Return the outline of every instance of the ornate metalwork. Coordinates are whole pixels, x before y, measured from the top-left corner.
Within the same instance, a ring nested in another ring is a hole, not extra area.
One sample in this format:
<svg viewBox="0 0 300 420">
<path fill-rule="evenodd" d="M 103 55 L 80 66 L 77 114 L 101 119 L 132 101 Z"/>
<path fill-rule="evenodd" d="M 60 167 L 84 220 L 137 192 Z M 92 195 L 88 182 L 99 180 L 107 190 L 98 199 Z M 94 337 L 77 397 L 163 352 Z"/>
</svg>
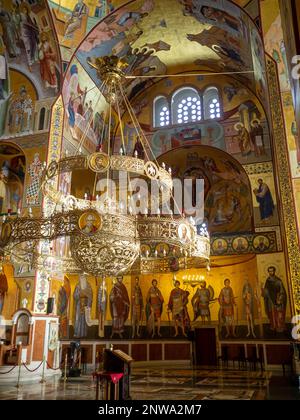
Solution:
<svg viewBox="0 0 300 420">
<path fill-rule="evenodd" d="M 201 267 L 208 262 L 210 254 L 210 241 L 208 236 L 196 234 L 195 227 L 182 218 L 177 219 L 160 217 L 137 217 L 116 213 L 98 214 L 95 209 L 90 208 L 85 210 L 78 210 L 56 213 L 48 218 L 11 218 L 3 224 L 2 231 L 8 229 L 11 233 L 5 242 L 1 239 L 0 246 L 5 247 L 9 245 L 21 243 L 27 241 L 29 236 L 32 240 L 40 241 L 51 240 L 66 236 L 71 237 L 71 253 L 74 261 L 73 270 L 77 271 L 77 268 L 95 275 L 115 275 L 126 272 L 130 269 L 136 260 L 142 272 L 146 266 L 164 267 L 171 269 L 173 259 L 183 257 L 187 266 Z M 43 263 L 43 255 L 35 257 L 35 266 L 44 268 Z M 143 252 L 143 246 L 148 247 L 149 252 Z M 161 268 L 157 271 L 161 273 Z"/>
<path fill-rule="evenodd" d="M 110 160 L 108 156 L 104 153 L 94 153 L 89 157 L 88 161 L 88 165 L 91 170 L 97 173 L 101 173 L 106 172 L 109 168 L 110 164 Z"/>
<path fill-rule="evenodd" d="M 112 56 L 99 57 L 94 59 L 94 61 L 87 61 L 90 66 L 96 69 L 98 78 L 102 81 L 105 81 L 109 83 L 114 83 L 117 81 L 121 80 L 124 75 L 125 75 L 123 69 L 127 68 L 128 64 L 116 56 L 112 55 Z"/>
<path fill-rule="evenodd" d="M 88 156 L 77 156 L 67 157 L 57 162 L 51 162 L 45 172 L 43 185 L 44 193 L 50 197 L 52 201 L 56 204 L 62 205 L 66 210 L 70 209 L 86 209 L 92 206 L 96 209 L 100 210 L 99 205 L 88 200 L 80 199 L 70 195 L 65 195 L 57 190 L 52 183 L 53 176 L 66 172 L 71 172 L 75 170 L 83 170 L 89 168 L 95 172 L 105 172 L 109 168 L 116 171 L 123 171 L 136 174 L 140 176 L 146 175 L 149 180 L 155 180 L 161 188 L 161 193 L 157 205 L 169 202 L 172 195 L 173 181 L 170 173 L 163 168 L 159 168 L 152 162 L 145 162 L 141 159 L 127 156 L 118 156 L 114 155 L 110 157 L 103 153 L 95 153 Z M 50 177 L 48 176 L 49 171 Z"/>
<path fill-rule="evenodd" d="M 71 240 L 71 245 L 72 255 L 77 265 L 84 271 L 97 276 L 101 275 L 114 276 L 124 273 L 130 268 L 139 255 L 140 249 L 139 242 L 134 239 L 130 240 L 127 238 L 121 239 L 117 239 L 111 235 L 104 235 L 100 233 L 89 239 L 81 235 L 72 237 Z"/>
<path fill-rule="evenodd" d="M 141 244 L 149 246 L 150 252 L 146 254 L 146 260 L 156 259 L 171 269 L 170 256 L 174 259 L 183 257 L 184 264 L 201 264 L 209 260 L 210 246 L 206 228 L 201 236 L 197 235 L 195 227 L 183 218 L 176 219 L 165 217 L 159 218 L 138 216 L 134 217 L 125 213 L 123 203 L 118 204 L 115 198 L 111 198 L 109 189 L 100 197 L 95 200 L 82 199 L 59 191 L 57 183 L 59 174 L 89 169 L 96 173 L 108 172 L 103 178 L 109 184 L 113 171 L 122 171 L 142 177 L 153 187 L 154 181 L 157 194 L 152 194 L 146 198 L 145 211 L 151 203 L 157 211 L 163 204 L 167 205 L 172 195 L 173 183 L 171 174 L 157 164 L 149 160 L 145 161 L 136 157 L 117 155 L 110 155 L 100 152 L 87 155 L 66 157 L 60 160 L 55 157 L 43 173 L 43 188 L 46 198 L 46 217 L 36 218 L 31 217 L 11 219 L 3 224 L 0 245 L 6 246 L 13 243 L 22 243 L 29 239 L 41 241 L 41 251 L 37 258 L 37 265 L 41 268 L 37 276 L 38 292 L 35 304 L 44 309 L 45 303 L 43 298 L 47 273 L 52 266 L 50 241 L 63 236 L 70 237 L 72 259 L 80 269 L 94 275 L 116 276 L 129 270 L 141 254 Z M 97 70 L 97 74 L 102 83 L 101 87 L 110 105 L 117 99 L 117 92 L 121 93 L 123 105 L 126 105 L 132 118 L 135 129 L 139 125 L 129 104 L 126 99 L 120 82 L 124 75 L 123 69 L 128 65 L 115 56 L 93 59 L 89 64 Z M 118 193 L 123 193 L 123 187 L 120 181 Z M 160 246 L 162 242 L 165 248 L 161 251 Z M 132 181 L 128 175 L 130 189 Z M 132 198 L 129 193 L 125 200 Z M 132 206 L 127 209 L 132 213 Z M 103 179 L 95 177 L 95 181 Z M 140 196 L 146 192 L 141 190 Z M 145 264 L 142 257 L 140 263 Z"/>
</svg>

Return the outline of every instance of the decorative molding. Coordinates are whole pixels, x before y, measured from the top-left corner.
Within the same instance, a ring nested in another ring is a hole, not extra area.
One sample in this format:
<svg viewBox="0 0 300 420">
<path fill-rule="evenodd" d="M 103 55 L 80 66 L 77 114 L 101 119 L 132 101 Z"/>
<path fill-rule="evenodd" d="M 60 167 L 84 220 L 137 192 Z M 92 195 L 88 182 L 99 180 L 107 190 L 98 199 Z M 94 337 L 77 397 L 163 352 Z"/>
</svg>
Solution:
<svg viewBox="0 0 300 420">
<path fill-rule="evenodd" d="M 262 174 L 273 173 L 273 166 L 272 162 L 265 162 L 261 163 L 256 163 L 244 165 L 243 166 L 247 174 L 247 175 Z"/>
<path fill-rule="evenodd" d="M 253 254 L 264 254 L 269 253 L 278 252 L 276 232 L 264 231 L 263 233 L 251 234 L 244 234 L 228 236 L 211 236 L 211 256 L 226 256 L 230 255 Z M 219 243 L 223 246 L 218 247 Z"/>
<path fill-rule="evenodd" d="M 299 240 L 297 231 L 296 216 L 296 211 L 293 196 L 293 188 L 290 174 L 285 127 L 283 117 L 280 91 L 278 81 L 278 77 L 275 63 L 271 58 L 267 56 L 267 74 L 270 96 L 270 104 L 273 130 L 275 158 L 277 160 L 279 187 L 282 205 L 282 212 L 285 231 L 288 262 L 290 273 L 291 289 L 292 293 L 291 300 L 294 312 L 300 314 L 300 259 Z"/>
</svg>

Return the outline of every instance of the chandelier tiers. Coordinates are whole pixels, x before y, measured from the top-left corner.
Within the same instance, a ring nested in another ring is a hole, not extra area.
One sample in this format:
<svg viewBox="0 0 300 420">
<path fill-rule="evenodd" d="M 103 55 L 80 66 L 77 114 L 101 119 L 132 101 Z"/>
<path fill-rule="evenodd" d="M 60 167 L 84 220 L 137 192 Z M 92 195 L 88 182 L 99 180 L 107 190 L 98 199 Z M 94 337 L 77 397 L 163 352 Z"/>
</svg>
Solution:
<svg viewBox="0 0 300 420">
<path fill-rule="evenodd" d="M 163 273 L 188 268 L 205 266 L 209 264 L 210 250 L 210 241 L 206 225 L 196 227 L 193 218 L 188 219 L 181 215 L 162 214 L 163 206 L 169 205 L 173 198 L 173 183 L 171 170 L 167 170 L 164 164 L 160 166 L 155 158 L 151 160 L 148 153 L 151 148 L 138 122 L 123 89 L 122 82 L 126 76 L 123 70 L 128 66 L 116 56 L 92 59 L 88 64 L 96 69 L 101 85 L 99 89 L 109 104 L 108 118 L 104 117 L 104 123 L 107 127 L 103 134 L 100 150 L 91 154 L 81 154 L 85 139 L 84 134 L 74 156 L 65 157 L 58 161 L 53 161 L 43 170 L 42 189 L 46 198 L 43 217 L 32 217 L 32 211 L 25 217 L 9 215 L 2 223 L 0 245 L 8 254 L 17 245 L 35 241 L 48 244 L 51 251 L 51 242 L 62 237 L 70 238 L 70 256 L 57 257 L 42 251 L 43 245 L 31 253 L 32 264 L 37 268 L 49 273 L 53 272 L 54 265 L 62 272 L 83 272 L 97 276 L 109 277 L 131 273 Z M 87 170 L 93 173 L 95 179 L 92 199 L 78 197 L 59 191 L 58 180 L 61 174 Z M 136 138 L 143 147 L 145 159 L 138 156 L 137 150 L 133 156 L 127 156 L 120 110 L 126 110 L 131 118 L 137 134 Z M 144 190 L 138 194 L 139 202 L 144 198 L 145 208 L 137 212 L 133 210 L 134 189 L 132 185 L 132 175 L 146 181 L 146 185 L 156 184 L 159 194 L 142 197 Z M 111 140 L 112 111 L 118 116 L 122 147 L 118 155 L 112 153 Z M 118 197 L 113 195 L 109 185 L 116 173 L 124 173 L 129 183 L 129 189 L 123 202 L 120 197 L 124 191 L 118 186 Z M 95 195 L 99 180 L 105 181 L 107 187 L 104 193 Z M 105 141 L 107 153 L 101 151 Z"/>
</svg>

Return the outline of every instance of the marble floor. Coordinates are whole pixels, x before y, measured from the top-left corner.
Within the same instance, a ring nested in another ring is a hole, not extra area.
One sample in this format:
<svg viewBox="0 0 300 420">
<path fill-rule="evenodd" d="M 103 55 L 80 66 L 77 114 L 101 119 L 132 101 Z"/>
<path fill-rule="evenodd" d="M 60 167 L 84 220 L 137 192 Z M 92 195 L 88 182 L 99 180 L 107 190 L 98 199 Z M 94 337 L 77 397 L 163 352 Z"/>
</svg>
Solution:
<svg viewBox="0 0 300 420">
<path fill-rule="evenodd" d="M 159 369 L 146 369 L 136 368 L 132 370 L 131 385 L 131 395 L 133 400 L 254 400 L 277 399 L 300 399 L 300 393 L 297 387 L 292 387 L 287 378 L 273 377 L 271 373 L 261 372 L 251 372 L 229 369 Z M 22 384 L 18 389 L 14 386 L 0 386 L 0 400 L 91 400 L 95 399 L 96 385 L 91 375 L 84 375 L 79 378 L 69 378 L 65 383 L 59 379 L 53 380 L 47 379 L 46 383 L 28 384 Z"/>
</svg>

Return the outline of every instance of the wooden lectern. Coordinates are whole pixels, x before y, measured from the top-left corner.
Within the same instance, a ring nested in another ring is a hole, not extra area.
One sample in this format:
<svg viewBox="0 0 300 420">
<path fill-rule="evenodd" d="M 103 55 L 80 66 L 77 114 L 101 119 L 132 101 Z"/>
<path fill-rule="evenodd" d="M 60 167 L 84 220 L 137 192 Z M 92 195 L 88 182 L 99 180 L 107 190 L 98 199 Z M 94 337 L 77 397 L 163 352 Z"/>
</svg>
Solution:
<svg viewBox="0 0 300 420">
<path fill-rule="evenodd" d="M 130 394 L 130 365 L 133 360 L 130 356 L 120 350 L 114 350 L 104 349 L 103 372 L 97 373 L 97 382 L 98 380 L 98 376 L 102 375 L 104 377 L 108 375 L 117 374 L 122 374 L 118 383 L 118 391 L 116 396 L 115 387 L 110 387 L 110 395 L 106 395 L 108 399 L 128 400 L 131 399 Z"/>
</svg>

